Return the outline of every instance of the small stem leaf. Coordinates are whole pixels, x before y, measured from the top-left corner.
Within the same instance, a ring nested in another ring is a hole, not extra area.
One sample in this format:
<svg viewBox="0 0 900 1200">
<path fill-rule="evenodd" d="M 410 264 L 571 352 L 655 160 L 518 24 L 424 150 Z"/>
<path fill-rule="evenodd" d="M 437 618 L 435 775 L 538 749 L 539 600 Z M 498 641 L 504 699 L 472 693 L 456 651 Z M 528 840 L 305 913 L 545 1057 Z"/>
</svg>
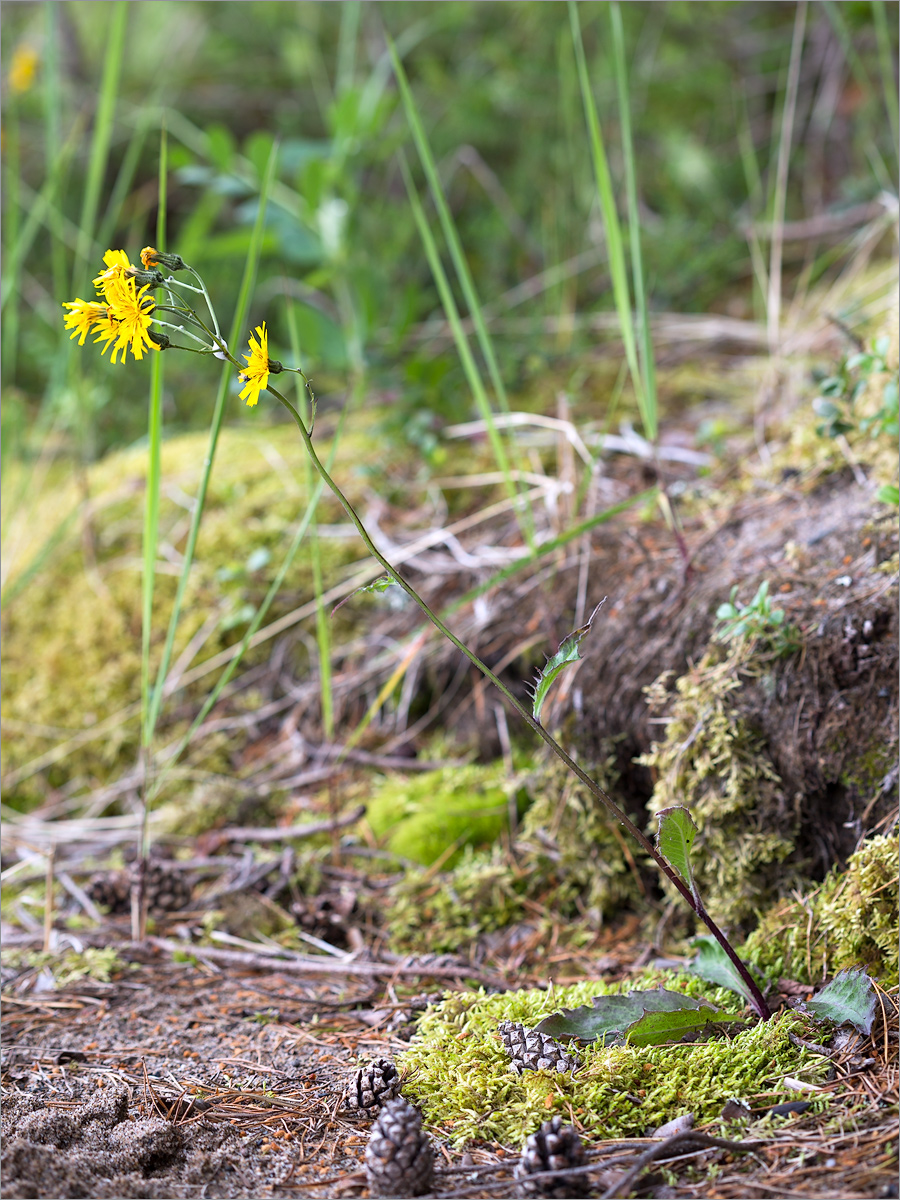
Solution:
<svg viewBox="0 0 900 1200">
<path fill-rule="evenodd" d="M 695 1027 L 709 1021 L 726 1019 L 712 1003 L 659 987 L 653 990 L 629 992 L 623 995 L 603 995 L 594 997 L 591 1004 L 563 1010 L 540 1021 L 534 1028 L 557 1039 L 575 1038 L 583 1042 L 599 1041 L 606 1044 L 626 1034 L 634 1041 L 633 1035 L 655 1037 L 665 1031 L 664 1041 L 679 1036 L 688 1026 Z M 664 1022 L 638 1029 L 647 1014 L 680 1014 L 685 1012 L 693 1013 L 692 1019 L 675 1033 L 667 1032 L 688 1019 L 679 1017 L 668 1028 Z M 653 1044 L 640 1041 L 636 1044 Z"/>
<path fill-rule="evenodd" d="M 345 597 L 332 609 L 332 616 L 345 604 L 358 595 L 365 593 L 383 593 L 390 587 L 394 585 L 395 581 L 391 576 L 384 574 L 367 584 L 360 586 Z"/>
<path fill-rule="evenodd" d="M 847 1023 L 851 1024 L 860 1032 L 866 1035 L 871 1033 L 876 1007 L 876 995 L 873 981 L 867 973 L 861 969 L 842 971 L 812 999 L 800 1007 L 818 1019 L 830 1020 L 839 1025 Z"/>
<path fill-rule="evenodd" d="M 706 981 L 731 990 L 752 1004 L 753 996 L 745 980 L 743 980 L 721 945 L 712 936 L 701 936 L 693 939 L 692 944 L 698 951 L 698 955 L 690 965 L 689 970 Z"/>
<path fill-rule="evenodd" d="M 580 644 L 591 629 L 593 620 L 607 597 L 603 598 L 593 611 L 586 623 L 569 634 L 560 644 L 556 653 L 549 658 L 535 681 L 532 712 L 535 720 L 539 721 L 543 705 L 552 684 L 567 666 L 581 659 Z"/>
<path fill-rule="evenodd" d="M 700 904 L 699 894 L 694 879 L 690 859 L 690 852 L 698 831 L 688 809 L 682 806 L 674 806 L 658 811 L 657 849 L 690 889 L 696 903 Z"/>
</svg>

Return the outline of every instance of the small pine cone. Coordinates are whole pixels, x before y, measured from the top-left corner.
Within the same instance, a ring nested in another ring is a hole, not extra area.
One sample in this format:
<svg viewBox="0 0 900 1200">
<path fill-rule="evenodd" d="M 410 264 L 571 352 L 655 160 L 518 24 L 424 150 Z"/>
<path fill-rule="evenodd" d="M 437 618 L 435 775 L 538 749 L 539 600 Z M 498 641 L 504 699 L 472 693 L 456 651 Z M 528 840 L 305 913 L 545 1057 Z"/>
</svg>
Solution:
<svg viewBox="0 0 900 1200">
<path fill-rule="evenodd" d="M 498 1028 L 504 1047 L 510 1057 L 513 1070 L 519 1075 L 525 1070 L 544 1070 L 562 1073 L 570 1072 L 574 1074 L 580 1063 L 579 1057 L 548 1035 L 526 1028 L 522 1024 L 504 1020 L 499 1023 Z"/>
<path fill-rule="evenodd" d="M 543 1123 L 539 1131 L 528 1136 L 521 1157 L 514 1170 L 518 1194 L 523 1197 L 541 1196 L 563 1200 L 587 1195 L 590 1189 L 586 1174 L 571 1174 L 571 1169 L 584 1164 L 584 1149 L 578 1133 L 573 1126 L 562 1124 L 562 1117 L 557 1116 Z M 551 1170 L 555 1174 L 542 1179 L 531 1176 Z"/>
<path fill-rule="evenodd" d="M 361 1115 L 375 1116 L 382 1106 L 399 1096 L 401 1081 L 394 1063 L 388 1059 L 377 1059 L 354 1073 L 345 1097 L 346 1107 L 355 1110 Z"/>
<path fill-rule="evenodd" d="M 422 1129 L 422 1118 L 419 1110 L 399 1096 L 386 1104 L 373 1127 L 365 1153 L 365 1172 L 370 1195 L 374 1197 L 408 1197 L 422 1195 L 430 1190 L 433 1176 L 434 1152 L 430 1139 Z"/>
<path fill-rule="evenodd" d="M 109 871 L 97 873 L 91 877 L 85 889 L 87 895 L 95 904 L 107 909 L 110 915 L 120 915 L 130 911 L 131 880 L 128 871 Z"/>
<path fill-rule="evenodd" d="M 192 897 L 192 889 L 184 875 L 174 863 L 152 859 L 147 862 L 145 881 L 148 911 L 157 913 L 177 911 L 189 905 Z M 136 863 L 131 868 L 131 879 L 134 886 L 138 886 L 140 866 Z"/>
</svg>

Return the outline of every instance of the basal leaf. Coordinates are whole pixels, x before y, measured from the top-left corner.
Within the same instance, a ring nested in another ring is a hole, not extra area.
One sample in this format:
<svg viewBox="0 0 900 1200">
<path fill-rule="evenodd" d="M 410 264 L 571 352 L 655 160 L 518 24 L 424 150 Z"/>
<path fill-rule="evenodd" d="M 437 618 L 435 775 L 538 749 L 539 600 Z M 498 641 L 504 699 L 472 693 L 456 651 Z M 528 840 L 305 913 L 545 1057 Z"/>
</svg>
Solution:
<svg viewBox="0 0 900 1200">
<path fill-rule="evenodd" d="M 689 968 L 691 972 L 708 982 L 730 989 L 752 1004 L 753 1000 L 751 992 L 720 944 L 711 936 L 701 936 L 693 939 L 692 944 L 699 952 Z"/>
<path fill-rule="evenodd" d="M 714 1017 L 710 1014 L 719 1012 L 707 1001 L 699 1001 L 681 993 L 667 990 L 661 987 L 653 990 L 630 992 L 625 994 L 595 996 L 591 1004 L 562 1011 L 545 1018 L 535 1026 L 538 1031 L 560 1039 L 575 1038 L 583 1042 L 601 1041 L 607 1044 L 638 1025 L 648 1013 L 676 1013 L 682 1011 L 704 1011 L 707 1015 L 693 1024 L 703 1024 Z M 672 1035 L 668 1035 L 662 1040 L 670 1040 Z"/>
<path fill-rule="evenodd" d="M 695 900 L 699 902 L 699 898 L 690 861 L 690 852 L 698 831 L 688 809 L 682 806 L 675 806 L 658 811 L 657 848 L 669 864 L 673 867 L 690 889 Z"/>
<path fill-rule="evenodd" d="M 740 1020 L 740 1015 L 724 1013 L 707 1003 L 696 1009 L 681 1008 L 673 1011 L 659 1011 L 647 1012 L 625 1031 L 624 1036 L 630 1044 L 639 1046 L 658 1045 L 678 1040 L 686 1034 L 702 1028 L 712 1022 L 735 1021 Z"/>
<path fill-rule="evenodd" d="M 565 668 L 581 658 L 580 644 L 591 629 L 594 618 L 605 600 L 605 596 L 596 607 L 586 623 L 568 635 L 561 643 L 556 653 L 549 658 L 534 684 L 533 703 L 533 718 L 539 722 L 543 705 L 552 684 Z"/>
<path fill-rule="evenodd" d="M 861 969 L 842 971 L 812 999 L 806 1002 L 802 1007 L 818 1019 L 826 1019 L 839 1024 L 849 1023 L 866 1036 L 871 1033 L 876 1007 L 876 994 L 872 979 Z"/>
</svg>

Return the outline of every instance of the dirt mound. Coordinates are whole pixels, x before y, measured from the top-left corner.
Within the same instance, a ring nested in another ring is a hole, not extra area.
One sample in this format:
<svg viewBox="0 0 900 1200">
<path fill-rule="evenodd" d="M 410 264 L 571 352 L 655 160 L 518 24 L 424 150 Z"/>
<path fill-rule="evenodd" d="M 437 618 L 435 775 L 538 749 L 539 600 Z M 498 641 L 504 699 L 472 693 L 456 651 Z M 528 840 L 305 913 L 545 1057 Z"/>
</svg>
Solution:
<svg viewBox="0 0 900 1200">
<path fill-rule="evenodd" d="M 249 1184 L 249 1173 L 241 1160 L 239 1140 L 233 1130 L 201 1121 L 177 1125 L 157 1117 L 139 1119 L 128 1114 L 133 1102 L 128 1086 L 113 1082 L 83 1102 L 63 1107 L 59 1101 L 52 1106 L 31 1095 L 5 1100 L 2 1123 L 5 1146 L 3 1156 L 4 1197 L 25 1199 L 81 1197 L 178 1197 L 192 1195 L 202 1186 L 205 1195 L 234 1194 L 235 1188 Z"/>
</svg>

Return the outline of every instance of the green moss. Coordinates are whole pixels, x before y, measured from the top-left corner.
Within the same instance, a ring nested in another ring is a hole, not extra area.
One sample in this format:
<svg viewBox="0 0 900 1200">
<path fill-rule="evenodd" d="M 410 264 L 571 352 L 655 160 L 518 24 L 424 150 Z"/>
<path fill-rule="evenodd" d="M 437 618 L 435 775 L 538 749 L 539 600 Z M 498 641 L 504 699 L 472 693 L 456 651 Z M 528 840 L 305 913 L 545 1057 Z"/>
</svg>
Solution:
<svg viewBox="0 0 900 1200">
<path fill-rule="evenodd" d="M 387 847 L 399 856 L 427 866 L 446 854 L 448 867 L 459 861 L 464 846 L 490 846 L 508 829 L 510 802 L 515 804 L 520 816 L 529 801 L 518 777 L 508 780 L 506 767 L 500 762 L 491 765 L 444 768 L 412 777 L 408 774 L 389 775 L 368 804 L 367 819 L 377 838 L 386 840 Z"/>
<path fill-rule="evenodd" d="M 533 922 L 562 925 L 562 936 L 576 943 L 591 939 L 607 918 L 622 910 L 641 906 L 642 890 L 635 862 L 626 855 L 621 834 L 598 800 L 554 758 L 517 780 L 535 799 L 525 813 L 511 851 L 501 844 L 477 851 L 470 846 L 456 857 L 453 869 L 435 876 L 432 871 L 410 872 L 391 890 L 388 915 L 388 930 L 396 950 L 453 952 L 469 946 L 478 937 L 527 919 Z M 607 790 L 615 786 L 612 754 L 596 774 Z M 476 779 L 502 778 L 502 763 L 489 768 L 477 768 Z M 402 805 L 410 781 L 403 779 L 389 794 Z M 445 846 L 453 845 L 446 819 L 441 834 Z"/>
<path fill-rule="evenodd" d="M 822 885 L 802 899 L 775 905 L 762 919 L 758 928 L 749 936 L 742 954 L 774 977 L 786 976 L 811 984 L 844 968 L 862 966 L 887 988 L 898 983 L 898 919 L 900 852 L 897 833 L 870 838 L 850 859 L 846 871 L 833 870 Z"/>
<path fill-rule="evenodd" d="M 49 769 L 49 783 L 60 787 L 79 775 L 103 783 L 134 763 L 137 748 L 141 642 L 141 561 L 146 451 L 137 449 L 119 452 L 28 500 L 18 537 L 10 535 L 9 583 L 3 613 L 5 657 L 2 685 L 3 770 L 11 771 L 112 717 L 103 737 L 77 743 Z M 195 666 L 238 641 L 285 555 L 306 502 L 302 444 L 294 431 L 286 427 L 255 431 L 225 430 L 221 436 L 173 659 L 177 660 L 201 629 L 207 630 L 191 662 Z M 206 452 L 207 436 L 199 434 L 170 439 L 162 448 L 159 572 L 156 583 L 151 668 L 158 664 L 174 599 L 191 510 Z M 308 545 L 301 545 L 269 619 L 309 600 L 314 593 Z M 319 540 L 326 582 L 347 562 L 362 557 L 357 538 Z M 44 782 L 24 783 L 6 799 L 23 807 L 40 797 Z M 225 765 L 216 748 L 206 745 L 188 761 L 209 771 Z M 321 522 L 343 521 L 336 504 L 326 494 L 317 513 Z M 215 674 L 181 693 L 194 698 L 205 694 Z M 247 666 L 262 660 L 270 651 L 264 646 L 245 657 Z M 182 727 L 164 716 L 164 733 L 174 738 Z M 365 457 L 359 445 L 350 441 L 342 448 L 347 455 Z M 15 593 L 19 578 L 28 581 Z"/>
<path fill-rule="evenodd" d="M 694 1112 L 699 1122 L 715 1118 L 726 1100 L 734 1096 L 758 1105 L 796 1096 L 782 1082 L 787 1074 L 816 1083 L 828 1064 L 790 1043 L 789 1034 L 803 1032 L 804 1020 L 792 1012 L 755 1026 L 728 1040 L 657 1047 L 588 1047 L 582 1052 L 583 1064 L 574 1077 L 538 1072 L 513 1073 L 496 1031 L 499 1020 L 510 1019 L 530 1025 L 559 1009 L 589 1002 L 593 996 L 663 984 L 694 996 L 705 996 L 731 1011 L 737 1011 L 736 997 L 692 977 L 664 972 L 648 972 L 625 986 L 588 982 L 548 991 L 526 990 L 487 996 L 484 992 L 450 995 L 422 1017 L 410 1049 L 398 1058 L 398 1066 L 411 1072 L 403 1093 L 423 1107 L 426 1121 L 445 1129 L 456 1146 L 478 1138 L 515 1146 L 542 1121 L 557 1113 L 571 1120 L 573 1114 L 589 1138 L 637 1136 L 683 1113 Z"/>
<path fill-rule="evenodd" d="M 675 682 L 676 696 L 671 701 L 663 678 L 651 690 L 651 705 L 667 710 L 666 738 L 638 760 L 656 771 L 657 779 L 649 807 L 651 813 L 676 803 L 688 806 L 700 831 L 691 860 L 707 908 L 726 926 L 749 926 L 760 906 L 798 880 L 797 873 L 783 864 L 793 850 L 794 819 L 784 798 L 780 780 L 760 738 L 734 708 L 730 696 L 741 685 L 734 654 L 724 659 L 722 651 L 713 647 L 694 668 Z"/>
</svg>

